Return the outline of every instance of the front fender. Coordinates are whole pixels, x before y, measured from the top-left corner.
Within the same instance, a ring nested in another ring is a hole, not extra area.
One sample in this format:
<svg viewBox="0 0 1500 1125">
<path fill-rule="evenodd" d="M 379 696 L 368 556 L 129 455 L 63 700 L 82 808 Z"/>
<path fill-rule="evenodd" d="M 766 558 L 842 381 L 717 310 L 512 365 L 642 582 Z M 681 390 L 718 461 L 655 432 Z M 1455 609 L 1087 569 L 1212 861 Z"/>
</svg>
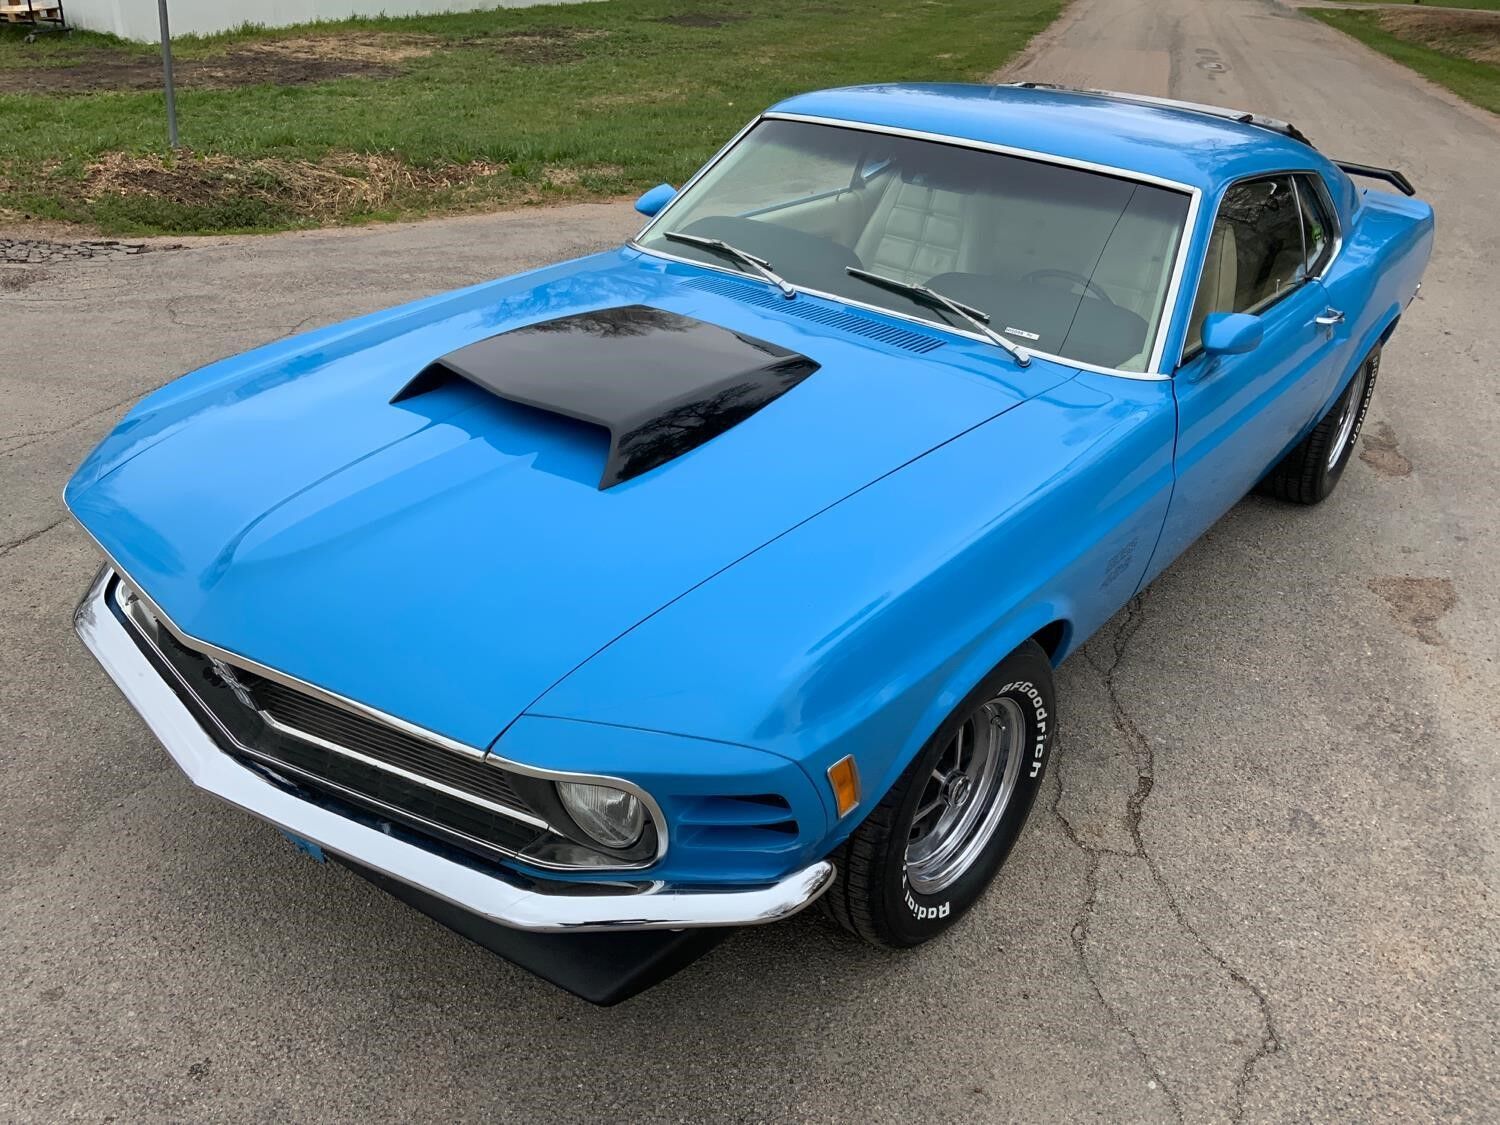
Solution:
<svg viewBox="0 0 1500 1125">
<path fill-rule="evenodd" d="M 1170 489 L 1174 411 L 1170 383 L 1084 375 L 972 430 L 875 483 L 774 541 L 637 626 L 547 693 L 532 710 L 553 715 L 684 732 L 764 749 L 800 763 L 816 784 L 843 754 L 855 754 L 864 784 L 863 812 L 878 800 L 952 708 L 1010 651 L 1050 623 L 1066 622 L 1064 649 L 1076 646 L 1133 594 L 1156 541 Z M 830 843 L 851 830 L 857 814 L 835 828 Z"/>
</svg>

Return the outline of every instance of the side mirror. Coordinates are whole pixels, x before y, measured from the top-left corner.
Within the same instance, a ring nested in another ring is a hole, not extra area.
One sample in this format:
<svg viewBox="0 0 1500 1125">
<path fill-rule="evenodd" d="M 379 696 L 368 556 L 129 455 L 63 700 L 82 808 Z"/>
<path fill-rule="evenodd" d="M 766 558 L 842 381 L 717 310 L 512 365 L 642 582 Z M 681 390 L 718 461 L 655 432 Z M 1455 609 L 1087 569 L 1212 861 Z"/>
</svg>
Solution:
<svg viewBox="0 0 1500 1125">
<path fill-rule="evenodd" d="M 648 217 L 654 216 L 662 210 L 676 195 L 676 190 L 672 185 L 664 183 L 645 191 L 636 201 L 634 205 L 635 210 Z"/>
<path fill-rule="evenodd" d="M 1204 320 L 1201 336 L 1204 353 L 1212 355 L 1243 354 L 1252 351 L 1263 341 L 1263 324 L 1258 316 L 1242 313 L 1221 313 L 1210 313 Z"/>
</svg>

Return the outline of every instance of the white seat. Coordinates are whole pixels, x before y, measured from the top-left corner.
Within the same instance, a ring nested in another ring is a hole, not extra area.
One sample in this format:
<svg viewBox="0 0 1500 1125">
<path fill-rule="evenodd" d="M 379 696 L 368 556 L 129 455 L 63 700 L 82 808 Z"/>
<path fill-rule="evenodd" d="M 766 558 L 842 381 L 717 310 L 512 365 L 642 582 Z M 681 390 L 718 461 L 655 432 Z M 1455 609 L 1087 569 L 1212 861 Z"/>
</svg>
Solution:
<svg viewBox="0 0 1500 1125">
<path fill-rule="evenodd" d="M 894 174 L 853 250 L 867 269 L 908 282 L 921 283 L 938 274 L 967 269 L 965 227 L 972 220 L 973 195 L 907 182 Z"/>
<path fill-rule="evenodd" d="M 1238 275 L 1237 241 L 1231 224 L 1221 221 L 1215 223 L 1206 253 L 1200 281 L 1188 327 L 1184 350 L 1189 351 L 1200 345 L 1203 321 L 1210 312 L 1234 312 L 1237 291 Z"/>
</svg>

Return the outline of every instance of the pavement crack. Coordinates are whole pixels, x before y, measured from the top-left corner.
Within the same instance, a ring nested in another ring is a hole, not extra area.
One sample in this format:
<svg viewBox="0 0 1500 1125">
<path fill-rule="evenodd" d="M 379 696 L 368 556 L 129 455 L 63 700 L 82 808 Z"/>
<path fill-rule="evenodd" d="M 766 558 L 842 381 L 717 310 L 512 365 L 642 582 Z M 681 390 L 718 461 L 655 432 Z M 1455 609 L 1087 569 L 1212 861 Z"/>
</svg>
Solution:
<svg viewBox="0 0 1500 1125">
<path fill-rule="evenodd" d="M 1085 855 L 1087 862 L 1086 881 L 1087 893 L 1071 926 L 1069 936 L 1080 970 L 1096 1001 L 1119 1031 L 1125 1035 L 1141 1064 L 1169 1102 L 1178 1121 L 1185 1123 L 1186 1119 L 1181 1103 L 1162 1069 L 1156 1065 L 1139 1036 L 1122 1011 L 1109 1001 L 1089 961 L 1087 948 L 1093 915 L 1097 905 L 1100 867 L 1104 855 L 1123 856 L 1128 854 L 1094 846 L 1082 840 L 1059 807 L 1064 790 L 1060 770 L 1052 810 L 1069 841 Z"/>
<path fill-rule="evenodd" d="M 135 391 L 125 398 L 93 411 L 83 416 L 56 426 L 32 431 L 24 431 L 11 434 L 0 440 L 14 440 L 14 444 L 0 448 L 0 458 L 8 457 L 17 452 L 49 437 L 55 436 L 75 428 L 100 416 L 116 410 L 142 397 L 142 392 Z"/>
<path fill-rule="evenodd" d="M 1130 854 L 1153 862 L 1147 852 L 1141 830 L 1147 800 L 1154 789 L 1155 777 L 1154 751 L 1121 700 L 1115 681 L 1116 672 L 1127 654 L 1130 643 L 1144 620 L 1144 595 L 1136 595 L 1126 606 L 1126 618 L 1111 640 L 1112 659 L 1107 666 L 1102 666 L 1088 649 L 1084 651 L 1085 660 L 1099 674 L 1106 692 L 1114 726 L 1123 735 L 1134 752 L 1137 774 L 1136 787 L 1127 800 L 1125 823 L 1135 849 Z"/>
<path fill-rule="evenodd" d="M 1088 843 L 1078 832 L 1061 807 L 1065 789 L 1063 778 L 1064 760 L 1060 758 L 1055 769 L 1057 780 L 1051 811 L 1066 837 L 1086 858 L 1086 895 L 1070 928 L 1069 936 L 1080 970 L 1096 1001 L 1119 1031 L 1125 1035 L 1142 1065 L 1165 1096 L 1179 1122 L 1186 1122 L 1183 1106 L 1162 1068 L 1154 1062 L 1139 1035 L 1121 1010 L 1109 1001 L 1088 959 L 1090 928 L 1098 899 L 1100 866 L 1105 856 L 1127 859 L 1142 858 L 1139 834 L 1131 833 L 1137 850 L 1129 852 Z M 1130 603 L 1126 624 L 1116 636 L 1114 660 L 1105 672 L 1105 681 L 1108 688 L 1115 667 L 1123 657 L 1130 636 L 1138 626 L 1139 602 L 1139 597 Z M 1149 784 L 1143 791 L 1139 783 L 1130 803 L 1138 824 L 1141 805 L 1150 791 Z M 1085 660 L 1098 668 L 1086 649 Z M 1114 694 L 1110 692 L 1113 711 Z"/>
<path fill-rule="evenodd" d="M 1230 1121 L 1236 1125 L 1243 1120 L 1248 1089 L 1260 1062 L 1283 1048 L 1268 993 L 1214 948 L 1191 922 L 1143 837 L 1142 824 L 1155 782 L 1155 755 L 1151 744 L 1120 697 L 1115 675 L 1128 654 L 1130 643 L 1145 620 L 1145 596 L 1139 593 L 1127 604 L 1125 620 L 1111 639 L 1111 660 L 1105 666 L 1086 648 L 1083 657 L 1100 677 L 1108 699 L 1113 725 L 1133 749 L 1138 777 L 1134 789 L 1127 800 L 1125 822 L 1133 844 L 1133 852 L 1095 848 L 1082 840 L 1059 808 L 1062 796 L 1061 771 L 1054 811 L 1069 839 L 1090 857 L 1090 896 L 1081 919 L 1092 913 L 1097 890 L 1097 872 L 1102 853 L 1141 859 L 1179 928 L 1190 937 L 1199 948 L 1234 984 L 1255 999 L 1263 1029 L 1256 1049 L 1243 1059 L 1234 1081 Z M 1158 1077 L 1181 1118 L 1181 1109 L 1165 1080 Z M 1081 962 L 1085 960 L 1082 942 L 1074 940 Z M 1096 994 L 1103 998 L 1099 988 L 1090 976 Z"/>
<path fill-rule="evenodd" d="M 167 300 L 163 307 L 168 319 L 173 325 L 190 329 L 205 330 L 213 329 L 220 326 L 213 324 L 209 324 L 183 319 L 178 306 L 186 299 L 181 297 L 175 297 Z"/>
<path fill-rule="evenodd" d="M 50 524 L 6 543 L 0 544 L 0 559 L 30 542 L 51 531 L 66 521 L 68 517 L 66 515 L 59 518 Z"/>
<path fill-rule="evenodd" d="M 296 335 L 311 321 L 317 316 L 310 313 L 289 327 L 285 326 L 276 326 L 282 333 L 282 339 Z"/>
</svg>

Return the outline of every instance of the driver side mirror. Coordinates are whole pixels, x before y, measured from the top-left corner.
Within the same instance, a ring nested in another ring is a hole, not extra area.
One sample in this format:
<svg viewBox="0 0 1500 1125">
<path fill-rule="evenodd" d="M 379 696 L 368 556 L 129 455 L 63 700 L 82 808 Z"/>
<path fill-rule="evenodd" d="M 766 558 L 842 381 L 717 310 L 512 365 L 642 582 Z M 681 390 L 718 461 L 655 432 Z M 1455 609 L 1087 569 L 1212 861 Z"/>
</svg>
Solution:
<svg viewBox="0 0 1500 1125">
<path fill-rule="evenodd" d="M 1204 320 L 1201 333 L 1203 351 L 1210 355 L 1247 354 L 1261 344 L 1263 336 L 1263 327 L 1260 317 L 1244 313 L 1210 313 Z"/>
<path fill-rule="evenodd" d="M 634 205 L 635 210 L 646 216 L 651 217 L 659 213 L 676 195 L 676 190 L 672 185 L 664 183 L 645 191 L 636 201 Z"/>
</svg>

